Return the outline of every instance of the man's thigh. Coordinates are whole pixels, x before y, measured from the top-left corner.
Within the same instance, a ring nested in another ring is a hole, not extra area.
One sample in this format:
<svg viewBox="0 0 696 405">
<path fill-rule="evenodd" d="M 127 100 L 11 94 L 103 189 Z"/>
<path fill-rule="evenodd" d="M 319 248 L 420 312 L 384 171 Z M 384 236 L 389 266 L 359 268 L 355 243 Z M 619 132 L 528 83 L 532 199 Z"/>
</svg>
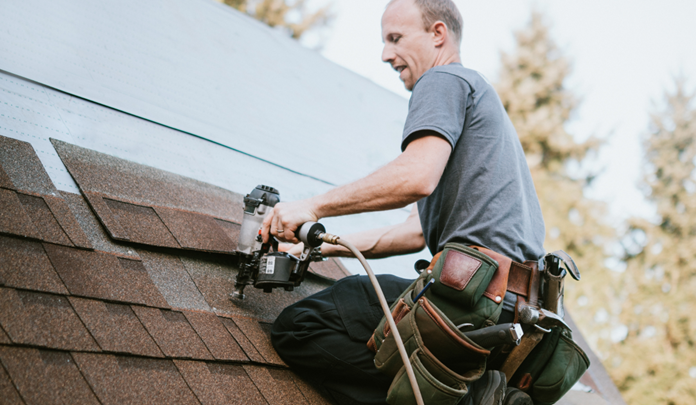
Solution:
<svg viewBox="0 0 696 405">
<path fill-rule="evenodd" d="M 374 366 L 374 354 L 367 348 L 366 343 L 383 315 L 376 295 L 367 276 L 352 276 L 339 281 L 333 286 L 286 308 L 276 321 L 272 331 L 273 343 L 281 357 L 295 370 L 321 384 L 330 391 L 346 395 L 360 402 L 369 403 L 380 403 L 384 401 L 391 379 L 381 374 Z M 390 275 L 379 275 L 379 280 L 387 300 L 390 304 L 413 282 Z"/>
</svg>

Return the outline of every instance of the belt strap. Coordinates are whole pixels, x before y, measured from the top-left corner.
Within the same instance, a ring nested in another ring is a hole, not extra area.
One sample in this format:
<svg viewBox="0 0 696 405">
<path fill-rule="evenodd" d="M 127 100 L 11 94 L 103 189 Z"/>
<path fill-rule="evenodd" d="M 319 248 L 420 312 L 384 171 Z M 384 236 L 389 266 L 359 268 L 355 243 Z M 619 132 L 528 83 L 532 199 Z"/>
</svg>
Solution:
<svg viewBox="0 0 696 405">
<path fill-rule="evenodd" d="M 488 298 L 497 303 L 501 303 L 507 290 L 523 297 L 525 302 L 531 305 L 538 305 L 538 295 L 539 281 L 538 277 L 533 277 L 536 273 L 537 265 L 537 261 L 528 261 L 523 264 L 516 262 L 504 255 L 498 253 L 489 249 L 477 246 L 470 246 L 473 248 L 485 254 L 495 260 L 498 264 L 498 268 L 484 294 Z M 442 252 L 438 252 L 433 258 L 430 264 L 426 270 L 432 270 L 439 258 Z"/>
</svg>

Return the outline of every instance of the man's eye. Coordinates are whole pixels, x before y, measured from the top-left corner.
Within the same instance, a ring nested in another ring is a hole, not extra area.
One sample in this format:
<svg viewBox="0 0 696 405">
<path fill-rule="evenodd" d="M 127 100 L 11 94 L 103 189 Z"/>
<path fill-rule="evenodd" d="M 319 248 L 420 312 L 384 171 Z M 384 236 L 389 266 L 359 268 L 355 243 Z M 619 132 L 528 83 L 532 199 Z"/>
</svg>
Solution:
<svg viewBox="0 0 696 405">
<path fill-rule="evenodd" d="M 399 36 L 395 36 L 397 37 L 393 37 L 393 43 L 397 43 L 401 37 Z"/>
</svg>

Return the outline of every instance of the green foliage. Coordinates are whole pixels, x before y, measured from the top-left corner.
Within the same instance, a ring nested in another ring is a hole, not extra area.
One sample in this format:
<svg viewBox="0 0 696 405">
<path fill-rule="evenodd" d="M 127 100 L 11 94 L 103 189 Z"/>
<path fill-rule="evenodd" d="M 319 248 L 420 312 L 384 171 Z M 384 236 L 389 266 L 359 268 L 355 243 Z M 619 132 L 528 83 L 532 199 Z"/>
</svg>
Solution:
<svg viewBox="0 0 696 405">
<path fill-rule="evenodd" d="M 277 27 L 283 29 L 293 38 L 298 39 L 307 31 L 314 28 L 318 28 L 326 26 L 329 22 L 331 18 L 329 11 L 329 5 L 315 11 L 308 11 L 307 0 L 217 0 L 240 11 L 248 14 L 260 21 L 272 27 Z"/>
<path fill-rule="evenodd" d="M 539 12 L 533 12 L 528 25 L 515 33 L 516 47 L 512 54 L 502 54 L 502 69 L 496 88 L 517 132 L 526 154 L 542 209 L 547 230 L 545 245 L 546 251 L 565 250 L 574 258 L 582 274 L 582 281 L 576 282 L 569 277 L 566 280 L 566 306 L 600 358 L 606 358 L 611 350 L 611 320 L 620 305 L 620 297 L 616 296 L 614 287 L 623 274 L 608 270 L 604 264 L 611 253 L 608 248 L 616 244 L 618 239 L 615 230 L 604 222 L 605 215 L 605 203 L 585 198 L 583 193 L 589 181 L 570 168 L 581 166 L 589 153 L 597 150 L 601 142 L 594 138 L 579 143 L 565 128 L 578 104 L 577 98 L 565 85 L 565 80 L 570 73 L 570 63 L 550 37 L 548 26 Z"/>
<path fill-rule="evenodd" d="M 629 327 L 629 333 L 625 341 L 615 347 L 612 363 L 617 364 L 611 373 L 620 386 L 628 403 L 645 404 L 677 404 L 696 403 L 696 382 L 689 374 L 696 374 L 696 313 L 696 212 L 696 107 L 694 103 L 694 93 L 687 92 L 684 80 L 676 80 L 674 93 L 666 93 L 663 107 L 652 115 L 650 132 L 645 142 L 647 170 L 645 180 L 648 199 L 655 204 L 658 218 L 655 222 L 638 219 L 631 220 L 629 232 L 625 240 L 628 265 L 622 288 L 627 295 L 621 319 Z"/>
</svg>

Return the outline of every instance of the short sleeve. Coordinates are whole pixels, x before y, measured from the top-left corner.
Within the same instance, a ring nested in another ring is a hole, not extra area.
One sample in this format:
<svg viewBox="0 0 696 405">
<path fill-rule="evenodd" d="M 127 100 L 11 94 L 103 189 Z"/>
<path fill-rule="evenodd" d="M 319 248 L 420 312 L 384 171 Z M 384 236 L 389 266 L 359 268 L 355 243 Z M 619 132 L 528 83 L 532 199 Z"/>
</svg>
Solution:
<svg viewBox="0 0 696 405">
<path fill-rule="evenodd" d="M 437 132 L 450 142 L 453 149 L 462 133 L 465 120 L 468 100 L 471 90 L 467 82 L 461 77 L 445 72 L 431 72 L 424 73 L 414 87 L 409 104 L 409 110 L 404 129 L 401 147 L 404 151 L 415 133 L 426 130 Z"/>
</svg>

